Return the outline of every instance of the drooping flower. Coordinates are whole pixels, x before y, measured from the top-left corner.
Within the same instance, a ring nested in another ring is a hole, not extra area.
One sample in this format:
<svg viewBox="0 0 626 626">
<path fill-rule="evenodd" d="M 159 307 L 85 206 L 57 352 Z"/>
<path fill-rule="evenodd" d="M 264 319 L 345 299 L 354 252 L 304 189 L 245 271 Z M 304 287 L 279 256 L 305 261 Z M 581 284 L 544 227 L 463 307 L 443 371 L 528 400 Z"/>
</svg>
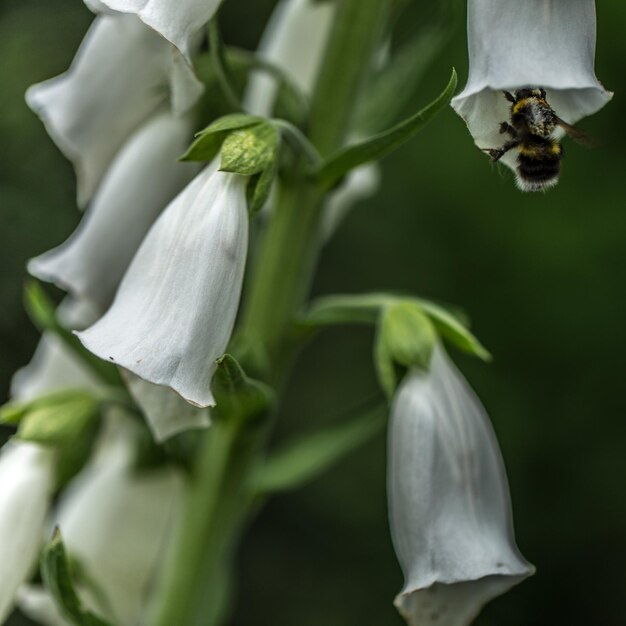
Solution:
<svg viewBox="0 0 626 626">
<path fill-rule="evenodd" d="M 191 55 L 194 42 L 203 29 L 216 12 L 222 0 L 85 0 L 85 4 L 95 12 L 113 12 L 134 14 L 172 44 L 191 62 Z"/>
<path fill-rule="evenodd" d="M 126 418 L 110 416 L 94 457 L 64 492 L 52 521 L 60 530 L 69 556 L 80 564 L 80 574 L 76 581 L 81 599 L 87 607 L 121 626 L 133 626 L 141 622 L 157 572 L 175 522 L 183 489 L 183 480 L 179 472 L 169 467 L 142 469 L 135 468 L 134 433 Z M 36 586 L 22 589 L 19 596 L 20 608 L 35 618 L 55 625 L 56 610 Z"/>
<path fill-rule="evenodd" d="M 79 228 L 64 244 L 30 261 L 28 268 L 31 274 L 43 280 L 50 280 L 78 297 L 93 302 L 102 312 L 110 305 L 122 277 L 145 235 L 161 211 L 190 180 L 197 171 L 196 165 L 178 162 L 178 158 L 184 151 L 192 132 L 190 120 L 186 117 L 175 117 L 166 111 L 154 115 L 132 135 L 117 155 L 102 182 Z"/>
<path fill-rule="evenodd" d="M 190 403 L 203 407 L 214 405 L 210 384 L 216 360 L 225 351 L 235 322 L 241 290 L 248 243 L 248 218 L 246 202 L 246 177 L 217 171 L 216 161 L 196 177 L 163 212 L 145 238 L 122 281 L 112 306 L 98 322 L 78 335 L 85 346 L 100 358 L 116 363 L 149 382 L 170 387 Z"/>
<path fill-rule="evenodd" d="M 177 59 L 172 46 L 134 16 L 126 15 L 103 15 L 95 20 L 84 40 L 70 69 L 60 76 L 30 87 L 26 95 L 27 103 L 43 120 L 50 134 L 62 152 L 73 162 L 77 176 L 79 205 L 84 206 L 92 196 L 115 155 L 131 133 L 166 101 L 170 98 L 175 112 L 180 113 L 188 109 L 201 93 L 202 88 L 185 62 Z"/>
<path fill-rule="evenodd" d="M 483 407 L 439 345 L 434 352 L 429 372 L 411 371 L 402 384 L 393 406 L 390 426 L 388 482 L 391 530 L 395 548 L 405 576 L 405 586 L 394 602 L 410 626 L 467 626 L 476 616 L 484 604 L 533 573 L 534 569 L 520 554 L 514 540 L 510 499 L 504 466 L 495 436 Z"/>
<path fill-rule="evenodd" d="M 596 36 L 595 0 L 468 0 L 469 75 L 467 84 L 462 92 L 452 100 L 453 109 L 464 119 L 477 146 L 482 149 L 500 148 L 508 138 L 500 132 L 501 123 L 510 121 L 511 104 L 503 95 L 503 89 L 512 92 L 524 88 L 545 89 L 547 101 L 561 119 L 571 125 L 602 108 L 612 97 L 596 78 L 594 67 Z M 516 168 L 517 151 L 510 151 L 500 159 L 511 168 Z"/>
<path fill-rule="evenodd" d="M 45 520 L 54 483 L 54 452 L 38 445 L 20 442 L 5 444 L 0 453 L 0 624 L 4 622 L 12 608 L 17 590 L 27 579 L 35 565 L 41 545 Z"/>
</svg>

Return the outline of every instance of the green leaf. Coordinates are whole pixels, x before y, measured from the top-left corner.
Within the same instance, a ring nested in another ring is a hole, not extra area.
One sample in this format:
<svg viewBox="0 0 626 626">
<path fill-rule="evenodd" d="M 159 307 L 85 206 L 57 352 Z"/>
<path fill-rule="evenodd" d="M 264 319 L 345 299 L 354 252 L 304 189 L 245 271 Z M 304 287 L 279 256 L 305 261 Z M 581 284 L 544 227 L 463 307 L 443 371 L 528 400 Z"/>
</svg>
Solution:
<svg viewBox="0 0 626 626">
<path fill-rule="evenodd" d="M 490 361 L 492 357 L 480 342 L 466 327 L 457 317 L 442 307 L 432 302 L 413 297 L 413 300 L 431 319 L 437 331 L 446 339 L 456 346 L 460 350 L 478 357 L 486 361 Z"/>
<path fill-rule="evenodd" d="M 274 400 L 274 394 L 268 386 L 247 376 L 235 358 L 228 354 L 224 354 L 217 362 L 217 368 L 213 378 L 211 388 L 217 404 L 215 411 L 222 417 L 231 420 L 246 421 L 255 419 L 264 415 L 268 411 Z"/>
<path fill-rule="evenodd" d="M 223 142 L 221 153 L 221 171 L 251 176 L 262 172 L 272 165 L 272 161 L 276 161 L 280 137 L 277 130 L 271 123 L 263 122 L 255 125 L 232 131 Z"/>
<path fill-rule="evenodd" d="M 46 445 L 64 445 L 73 442 L 98 415 L 100 406 L 98 400 L 88 393 L 76 391 L 68 394 L 62 401 L 46 404 L 41 402 L 33 409 L 28 412 L 21 421 L 18 433 L 19 439 Z"/>
<path fill-rule="evenodd" d="M 339 295 L 322 297 L 313 302 L 298 320 L 300 324 L 308 326 L 322 326 L 351 323 L 362 324 L 376 324 L 381 309 L 398 300 L 397 296 L 383 293 L 373 293 L 371 294 Z"/>
<path fill-rule="evenodd" d="M 123 386 L 118 370 L 114 365 L 98 358 L 84 348 L 80 341 L 72 332 L 61 325 L 57 319 L 54 305 L 37 282 L 33 281 L 28 281 L 25 286 L 25 307 L 32 321 L 41 332 L 49 331 L 58 336 L 69 350 L 79 357 L 81 361 L 105 383 L 116 386 Z"/>
<path fill-rule="evenodd" d="M 295 489 L 323 474 L 349 454 L 381 431 L 386 422 L 386 414 L 382 407 L 363 416 L 309 435 L 287 446 L 270 456 L 260 469 L 255 479 L 255 487 L 259 492 L 266 493 Z"/>
<path fill-rule="evenodd" d="M 440 96 L 423 109 L 399 124 L 360 143 L 350 146 L 333 156 L 319 169 L 314 174 L 314 178 L 321 184 L 328 188 L 332 187 L 353 169 L 365 163 L 383 158 L 410 139 L 418 132 L 444 107 L 448 104 L 456 88 L 457 82 L 456 72 L 453 68 L 451 77 L 448 84 Z"/>
<path fill-rule="evenodd" d="M 258 117 L 241 113 L 234 113 L 220 118 L 201 131 L 196 134 L 196 138 L 188 150 L 180 159 L 182 161 L 211 161 L 216 156 L 228 134 L 232 131 L 256 125 L 262 122 L 263 118 Z"/>
<path fill-rule="evenodd" d="M 76 626 L 114 626 L 83 607 L 82 603 L 75 590 L 70 572 L 70 567 L 59 529 L 56 528 L 51 540 L 45 547 L 42 555 L 41 566 L 41 572 L 44 583 L 63 615 Z"/>
<path fill-rule="evenodd" d="M 387 398 L 391 399 L 395 392 L 398 382 L 398 376 L 396 370 L 396 365 L 383 332 L 382 325 L 379 325 L 374 343 L 374 366 L 379 383 Z"/>
</svg>

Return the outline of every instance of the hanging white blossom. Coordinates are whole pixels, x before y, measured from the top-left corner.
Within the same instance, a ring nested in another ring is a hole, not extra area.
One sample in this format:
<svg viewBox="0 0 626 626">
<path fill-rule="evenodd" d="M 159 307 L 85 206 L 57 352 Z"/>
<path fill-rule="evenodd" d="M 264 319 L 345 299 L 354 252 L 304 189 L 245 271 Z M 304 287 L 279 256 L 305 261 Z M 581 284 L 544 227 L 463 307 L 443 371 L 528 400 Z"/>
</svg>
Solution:
<svg viewBox="0 0 626 626">
<path fill-rule="evenodd" d="M 30 261 L 28 268 L 31 274 L 41 279 L 51 281 L 76 296 L 92 302 L 103 311 L 110 305 L 124 273 L 147 232 L 163 209 L 190 180 L 198 170 L 195 164 L 177 162 L 178 158 L 185 150 L 192 135 L 191 120 L 186 117 L 174 117 L 167 110 L 155 115 L 131 136 L 115 158 L 81 224 L 72 236 L 62 245 Z"/>
<path fill-rule="evenodd" d="M 4 623 L 13 606 L 15 595 L 20 585 L 26 581 L 36 564 L 42 542 L 45 519 L 54 483 L 54 452 L 38 445 L 20 442 L 4 444 L 0 453 L 0 623 Z"/>
<path fill-rule="evenodd" d="M 547 101 L 559 117 L 569 124 L 573 124 L 603 107 L 612 97 L 596 78 L 594 67 L 596 36 L 595 0 L 468 0 L 469 77 L 464 90 L 452 100 L 452 107 L 465 121 L 477 147 L 491 149 L 500 147 L 507 140 L 500 132 L 500 123 L 509 121 L 511 105 L 503 95 L 502 90 L 514 91 L 525 87 L 545 89 Z M 514 151 L 502 156 L 502 162 L 513 168 L 517 165 Z"/>
<path fill-rule="evenodd" d="M 209 385 L 216 367 L 215 360 L 223 354 L 230 338 L 238 308 L 247 253 L 248 221 L 246 198 L 246 177 L 217 171 L 217 160 L 194 179 L 164 211 L 147 235 L 124 277 L 111 308 L 96 324 L 78 335 L 85 346 L 99 357 L 117 364 L 149 382 L 170 387 L 190 403 L 203 407 L 215 404 Z"/>
<path fill-rule="evenodd" d="M 170 96 L 174 112 L 182 112 L 194 103 L 202 89 L 185 62 L 177 60 L 173 47 L 134 16 L 122 15 L 96 17 L 69 70 L 60 76 L 30 87 L 26 95 L 27 103 L 43 120 L 51 136 L 65 155 L 73 162 L 77 176 L 79 205 L 84 206 L 91 198 L 113 158 L 132 132 Z"/>
<path fill-rule="evenodd" d="M 533 573 L 534 568 L 524 560 L 515 544 L 510 500 L 505 471 L 496 439 L 484 408 L 440 346 L 435 349 L 429 372 L 415 371 L 409 373 L 399 390 L 393 406 L 390 426 L 388 487 L 392 538 L 405 578 L 405 586 L 394 602 L 410 626 L 467 626 L 477 615 L 483 605 Z"/>
</svg>

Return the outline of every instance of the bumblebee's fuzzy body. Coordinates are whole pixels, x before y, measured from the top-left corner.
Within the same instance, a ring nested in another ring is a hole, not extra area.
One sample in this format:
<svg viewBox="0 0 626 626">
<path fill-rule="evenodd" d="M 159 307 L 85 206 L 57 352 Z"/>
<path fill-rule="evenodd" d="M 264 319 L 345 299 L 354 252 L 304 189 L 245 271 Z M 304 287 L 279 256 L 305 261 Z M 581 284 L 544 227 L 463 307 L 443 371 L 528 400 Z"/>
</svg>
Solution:
<svg viewBox="0 0 626 626">
<path fill-rule="evenodd" d="M 514 95 L 509 92 L 504 92 L 505 97 L 511 102 L 510 122 L 502 122 L 500 129 L 501 134 L 507 133 L 511 138 L 500 148 L 486 150 L 495 162 L 510 150 L 518 148 L 516 185 L 523 191 L 543 191 L 557 184 L 559 178 L 563 147 L 553 134 L 557 127 L 562 123 L 546 99 L 545 89 L 522 89 L 516 91 Z"/>
</svg>

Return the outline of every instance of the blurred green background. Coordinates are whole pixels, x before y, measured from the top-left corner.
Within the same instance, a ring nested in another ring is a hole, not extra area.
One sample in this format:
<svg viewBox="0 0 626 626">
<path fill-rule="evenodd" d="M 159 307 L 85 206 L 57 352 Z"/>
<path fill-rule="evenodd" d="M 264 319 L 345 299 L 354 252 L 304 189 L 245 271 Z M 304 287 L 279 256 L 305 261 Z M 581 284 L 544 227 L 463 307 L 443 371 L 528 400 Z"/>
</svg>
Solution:
<svg viewBox="0 0 626 626">
<path fill-rule="evenodd" d="M 626 208 L 623 110 L 626 4 L 606 1 L 599 6 L 597 74 L 617 95 L 612 103 L 580 127 L 606 141 L 603 148 L 592 152 L 568 142 L 560 186 L 546 194 L 524 195 L 515 190 L 511 176 L 492 167 L 475 148 L 461 120 L 447 109 L 416 139 L 383 162 L 384 184 L 375 197 L 355 209 L 324 253 L 314 288 L 316 294 L 386 289 L 403 290 L 462 306 L 471 316 L 474 330 L 496 358 L 491 365 L 453 355 L 488 408 L 500 440 L 511 484 L 518 542 L 526 557 L 538 567 L 536 576 L 488 606 L 476 624 L 518 626 L 554 624 L 616 626 L 626 624 L 626 433 L 624 383 L 626 296 L 623 285 L 626 262 Z M 385 442 L 382 436 L 325 477 L 297 493 L 276 498 L 260 516 L 242 546 L 238 611 L 232 623 L 242 626 L 401 625 L 391 602 L 402 583 L 388 534 L 385 492 Z M 5 397 L 12 372 L 29 360 L 38 337 L 21 308 L 25 260 L 63 241 L 78 222 L 73 172 L 22 99 L 26 86 L 66 70 L 92 16 L 79 0 L 0 0 L 0 343 L 0 395 Z M 328 422 L 377 388 L 370 363 L 371 333 L 343 328 L 324 332 L 302 355 L 291 382 L 277 436 L 282 437 Z M 229 0 L 223 13 L 226 42 L 252 48 L 274 0 Z M 416 109 L 441 92 L 453 64 L 460 70 L 461 86 L 466 74 L 465 32 L 461 27 L 427 74 L 410 108 Z M 419 24 L 420 8 L 408 13 Z M 26 624 L 16 615 L 10 624 Z"/>
</svg>

